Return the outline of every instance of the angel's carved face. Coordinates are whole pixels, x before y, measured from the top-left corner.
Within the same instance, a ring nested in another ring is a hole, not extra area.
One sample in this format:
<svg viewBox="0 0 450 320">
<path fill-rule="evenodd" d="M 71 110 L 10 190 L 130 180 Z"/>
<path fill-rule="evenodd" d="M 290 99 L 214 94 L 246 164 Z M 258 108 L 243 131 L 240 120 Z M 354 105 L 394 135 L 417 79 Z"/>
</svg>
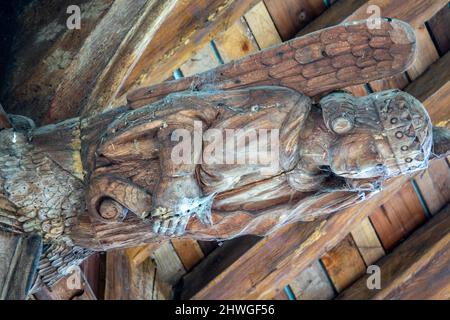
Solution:
<svg viewBox="0 0 450 320">
<path fill-rule="evenodd" d="M 378 150 L 378 145 L 374 138 L 371 134 L 358 134 L 356 135 L 347 135 L 341 138 L 331 147 L 330 154 L 330 166 L 332 171 L 339 176 L 350 178 L 370 178 L 383 176 L 387 174 L 387 163 Z"/>
</svg>

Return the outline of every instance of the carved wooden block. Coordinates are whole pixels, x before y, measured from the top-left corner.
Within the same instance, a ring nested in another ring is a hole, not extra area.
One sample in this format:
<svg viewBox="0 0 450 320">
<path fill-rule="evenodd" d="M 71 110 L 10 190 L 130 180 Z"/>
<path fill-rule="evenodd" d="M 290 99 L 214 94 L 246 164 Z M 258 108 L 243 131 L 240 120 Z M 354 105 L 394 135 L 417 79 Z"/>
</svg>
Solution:
<svg viewBox="0 0 450 320">
<path fill-rule="evenodd" d="M 380 29 L 370 30 L 364 21 L 336 26 L 301 37 L 202 74 L 141 89 L 129 96 L 129 105 L 88 118 L 74 118 L 60 123 L 38 128 L 24 117 L 8 116 L 12 127 L 0 126 L 0 200 L 0 224 L 12 231 L 41 235 L 46 245 L 39 264 L 39 279 L 49 287 L 94 251 L 125 247 L 177 237 L 205 240 L 228 239 L 246 234 L 265 235 L 295 221 L 310 221 L 361 202 L 380 190 L 387 179 L 426 168 L 433 143 L 431 120 L 422 104 L 411 95 L 397 90 L 386 91 L 359 98 L 337 89 L 387 77 L 406 70 L 412 62 L 415 54 L 415 37 L 409 25 L 397 20 L 383 21 Z M 448 131 L 436 128 L 434 153 L 448 151 Z"/>
</svg>

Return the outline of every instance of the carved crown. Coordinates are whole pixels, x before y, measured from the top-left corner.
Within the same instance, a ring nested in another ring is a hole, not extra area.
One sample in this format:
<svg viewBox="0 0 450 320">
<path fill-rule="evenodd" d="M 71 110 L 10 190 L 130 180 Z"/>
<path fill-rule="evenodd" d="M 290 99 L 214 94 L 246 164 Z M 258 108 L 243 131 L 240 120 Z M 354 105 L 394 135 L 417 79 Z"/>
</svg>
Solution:
<svg viewBox="0 0 450 320">
<path fill-rule="evenodd" d="M 423 105 L 416 99 L 407 93 L 397 90 L 390 90 L 375 94 L 374 99 L 376 109 L 378 112 L 380 123 L 383 128 L 382 134 L 389 144 L 396 165 L 400 172 L 410 172 L 421 169 L 427 166 L 428 160 L 431 152 L 432 142 L 432 124 L 428 114 Z"/>
</svg>

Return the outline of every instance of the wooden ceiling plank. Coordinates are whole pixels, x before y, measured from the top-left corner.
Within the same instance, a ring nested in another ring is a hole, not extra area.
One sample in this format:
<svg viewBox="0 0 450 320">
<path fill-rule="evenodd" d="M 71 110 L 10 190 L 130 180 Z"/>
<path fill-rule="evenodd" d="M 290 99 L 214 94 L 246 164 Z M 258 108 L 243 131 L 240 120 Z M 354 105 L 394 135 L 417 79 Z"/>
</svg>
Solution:
<svg viewBox="0 0 450 320">
<path fill-rule="evenodd" d="M 154 263 L 149 259 L 138 265 L 134 265 L 130 258 L 129 253 L 125 250 L 115 250 L 107 252 L 106 267 L 106 280 L 105 299 L 110 300 L 153 300 L 170 299 L 172 295 L 171 286 L 160 279 Z"/>
<path fill-rule="evenodd" d="M 82 263 L 81 268 L 83 272 L 86 282 L 88 285 L 88 290 L 85 290 L 87 294 L 91 294 L 99 299 L 103 299 L 104 297 L 105 286 L 106 268 L 106 256 L 104 252 L 97 252 L 89 257 Z"/>
<path fill-rule="evenodd" d="M 29 286 L 36 274 L 36 260 L 40 255 L 42 248 L 42 238 L 37 235 L 23 235 L 5 231 L 0 229 L 0 300 L 24 300 L 28 294 Z"/>
<path fill-rule="evenodd" d="M 350 233 L 335 247 L 324 254 L 321 258 L 321 260 L 328 275 L 336 288 L 337 292 L 341 292 L 366 272 L 366 266 Z"/>
<path fill-rule="evenodd" d="M 171 239 L 172 244 L 180 259 L 186 271 L 188 272 L 204 258 L 204 255 L 197 241 L 190 239 Z"/>
<path fill-rule="evenodd" d="M 219 64 L 211 49 L 210 44 L 207 44 L 188 59 L 180 68 L 180 69 L 185 77 L 191 76 L 208 70 L 218 66 Z"/>
<path fill-rule="evenodd" d="M 282 42 L 282 40 L 263 1 L 261 1 L 246 13 L 244 17 L 260 49 L 267 48 Z"/>
<path fill-rule="evenodd" d="M 176 69 L 181 65 L 194 53 L 197 48 L 206 44 L 220 32 L 227 29 L 257 2 L 257 0 L 234 1 L 226 0 L 199 0 L 197 1 L 179 1 L 163 22 L 155 30 L 154 36 L 145 48 L 141 51 L 138 59 L 128 73 L 126 79 L 121 86 L 118 96 L 122 96 L 137 86 L 146 86 L 163 81 Z"/>
<path fill-rule="evenodd" d="M 450 263 L 450 221 L 450 204 L 443 209 L 390 254 L 381 259 L 377 264 L 380 268 L 381 284 L 381 290 L 368 290 L 367 285 L 368 275 L 363 277 L 341 294 L 338 299 L 356 299 L 360 300 L 373 299 L 441 299 L 446 300 L 450 299 L 450 281 L 448 281 L 448 267 Z"/>
<path fill-rule="evenodd" d="M 12 59 L 16 67 L 7 68 L 2 88 L 3 101 L 9 113 L 20 114 L 30 117 L 38 123 L 45 117 L 56 94 L 60 83 L 67 74 L 66 70 L 79 53 L 92 32 L 109 11 L 113 5 L 114 0 L 101 0 L 93 1 L 79 0 L 39 1 L 30 1 L 17 18 L 18 23 L 13 43 L 15 50 Z M 80 8 L 82 27 L 74 30 L 67 28 L 66 24 L 69 16 L 65 10 L 71 5 L 76 5 Z M 14 5 L 19 5 L 17 1 Z"/>
<path fill-rule="evenodd" d="M 446 204 L 450 202 L 450 168 L 445 158 L 431 162 L 429 168 L 424 173 L 417 176 L 415 180 L 430 212 L 433 215 L 440 211 Z"/>
<path fill-rule="evenodd" d="M 273 20 L 275 25 L 279 32 L 283 41 L 293 38 L 300 29 L 323 12 L 326 9 L 323 0 L 266 0 L 264 1 Z"/>
<path fill-rule="evenodd" d="M 185 275 L 182 282 L 181 294 L 180 299 L 190 299 L 199 291 L 204 287 L 208 285 L 209 282 L 214 280 L 217 275 L 224 271 L 236 261 L 242 255 L 259 241 L 260 237 L 250 236 L 245 236 L 230 240 L 225 241 L 208 255 L 190 272 Z"/>
<path fill-rule="evenodd" d="M 417 57 L 414 63 L 407 71 L 408 74 L 411 80 L 415 80 L 417 78 L 434 62 L 439 59 L 439 55 L 435 46 L 424 24 L 423 24 L 416 28 L 415 30 L 417 42 Z"/>
<path fill-rule="evenodd" d="M 450 50 L 450 33 L 447 31 L 450 30 L 450 6 L 445 6 L 429 20 L 427 21 L 427 25 L 440 55 L 442 56 Z"/>
<path fill-rule="evenodd" d="M 155 262 L 157 269 L 157 273 L 160 279 L 165 282 L 173 286 L 177 283 L 186 272 L 186 270 L 183 264 L 175 250 L 171 242 L 163 242 L 160 247 L 153 252 L 152 257 Z"/>
<path fill-rule="evenodd" d="M 328 300 L 332 299 L 335 295 L 334 289 L 325 271 L 319 261 L 317 260 L 304 270 L 302 271 L 300 275 L 293 280 L 289 285 L 297 300 Z"/>
<path fill-rule="evenodd" d="M 255 38 L 253 32 L 247 24 L 248 21 L 242 19 L 235 22 L 232 26 L 217 37 L 214 42 L 224 62 L 229 62 L 233 60 L 238 59 L 248 54 L 260 50 Z M 172 240 L 172 244 L 187 272 L 189 271 L 205 257 L 197 241 L 181 239 L 179 240 Z M 184 64 L 181 69 L 185 77 L 193 74 L 205 71 L 219 64 L 213 55 L 210 46 L 206 46 L 191 58 L 190 64 Z M 264 22 L 264 26 L 271 36 L 273 42 L 273 28 L 270 32 L 270 23 L 264 15 L 265 8 L 257 5 L 249 11 L 248 20 L 255 26 L 259 27 L 262 19 L 266 19 Z"/>
<path fill-rule="evenodd" d="M 376 195 L 372 199 L 336 214 L 330 216 L 321 221 L 294 224 L 287 226 L 279 231 L 272 234 L 261 240 L 227 268 L 218 275 L 193 297 L 197 299 L 203 299 L 207 298 L 216 299 L 242 298 L 249 299 L 270 298 L 273 293 L 273 287 L 281 288 L 288 284 L 313 262 L 329 249 L 336 245 L 347 236 L 355 224 L 357 225 L 382 203 L 388 200 L 393 194 L 392 190 L 396 190 L 406 182 L 409 178 L 401 177 L 391 181 L 384 191 Z"/>
<path fill-rule="evenodd" d="M 385 255 L 385 253 L 377 234 L 370 221 L 367 217 L 361 224 L 352 230 L 351 234 L 356 245 L 366 265 L 370 265 Z"/>
<path fill-rule="evenodd" d="M 258 46 L 248 26 L 244 20 L 240 19 L 233 24 L 229 29 L 219 35 L 214 41 L 219 52 L 224 62 L 227 63 L 231 61 L 239 59 L 245 56 L 258 50 Z"/>
<path fill-rule="evenodd" d="M 370 215 L 370 219 L 376 231 L 385 250 L 388 251 L 392 250 L 399 242 L 419 226 L 425 222 L 426 218 L 425 212 L 415 191 L 412 184 L 408 183 L 400 190 L 396 193 L 395 197 L 388 201 L 382 206 Z"/>
<path fill-rule="evenodd" d="M 404 89 L 407 92 L 419 99 L 425 106 L 432 120 L 434 125 L 441 126 L 449 126 L 450 122 L 450 108 L 448 107 L 450 104 L 450 72 L 445 72 L 450 64 L 450 51 L 433 64 L 418 78 Z"/>
</svg>

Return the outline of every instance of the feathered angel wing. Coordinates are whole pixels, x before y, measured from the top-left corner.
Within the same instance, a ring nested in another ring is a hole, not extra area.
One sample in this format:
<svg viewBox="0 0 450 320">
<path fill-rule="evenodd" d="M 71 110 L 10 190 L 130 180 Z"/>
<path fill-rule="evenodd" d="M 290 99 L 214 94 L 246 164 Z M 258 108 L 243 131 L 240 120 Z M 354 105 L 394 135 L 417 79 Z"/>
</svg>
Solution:
<svg viewBox="0 0 450 320">
<path fill-rule="evenodd" d="M 382 20 L 379 28 L 370 28 L 365 20 L 347 23 L 325 29 L 297 38 L 211 70 L 194 76 L 167 82 L 136 90 L 128 96 L 129 106 L 137 108 L 158 100 L 171 93 L 188 90 L 197 90 L 233 89 L 261 85 L 274 85 L 288 87 L 310 96 L 395 75 L 406 70 L 414 61 L 416 46 L 415 34 L 411 26 L 399 20 L 390 19 Z"/>
</svg>

